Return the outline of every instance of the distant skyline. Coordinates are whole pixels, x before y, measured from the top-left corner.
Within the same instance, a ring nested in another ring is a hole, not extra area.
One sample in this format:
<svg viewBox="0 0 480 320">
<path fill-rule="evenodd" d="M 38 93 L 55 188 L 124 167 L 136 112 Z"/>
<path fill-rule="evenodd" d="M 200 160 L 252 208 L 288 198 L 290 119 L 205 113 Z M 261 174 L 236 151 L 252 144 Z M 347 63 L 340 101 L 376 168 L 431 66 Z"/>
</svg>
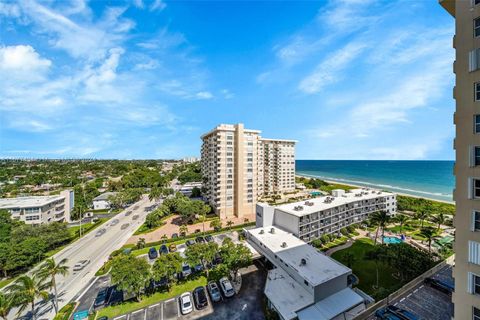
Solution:
<svg viewBox="0 0 480 320">
<path fill-rule="evenodd" d="M 173 1 L 49 1 L 0 1 L 0 158 L 104 158 L 137 159 L 198 157 L 200 153 L 201 135 L 221 123 L 244 123 L 246 128 L 262 130 L 263 137 L 298 140 L 296 159 L 375 159 L 450 160 L 454 158 L 452 142 L 454 136 L 452 88 L 454 84 L 452 39 L 455 23 L 436 1 L 389 1 L 353 0 L 293 2 Z"/>
</svg>

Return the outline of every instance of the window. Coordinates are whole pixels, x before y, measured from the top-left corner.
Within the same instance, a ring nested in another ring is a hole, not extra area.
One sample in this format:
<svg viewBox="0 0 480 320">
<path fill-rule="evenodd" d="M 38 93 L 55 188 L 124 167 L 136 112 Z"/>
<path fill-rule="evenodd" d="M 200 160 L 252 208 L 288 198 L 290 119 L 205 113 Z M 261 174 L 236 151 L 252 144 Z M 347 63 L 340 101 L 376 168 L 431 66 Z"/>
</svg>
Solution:
<svg viewBox="0 0 480 320">
<path fill-rule="evenodd" d="M 474 133 L 476 134 L 480 134 L 480 115 L 474 115 Z"/>
<path fill-rule="evenodd" d="M 480 198 L 480 180 L 478 179 L 473 179 L 473 197 L 476 198 Z"/>
<path fill-rule="evenodd" d="M 474 100 L 476 101 L 480 101 L 480 82 L 478 82 L 474 84 Z"/>
<path fill-rule="evenodd" d="M 472 72 L 480 68 L 480 49 L 475 49 L 469 52 L 469 72 Z"/>
<path fill-rule="evenodd" d="M 473 293 L 476 294 L 480 294 L 480 277 L 476 275 L 473 275 Z"/>
<path fill-rule="evenodd" d="M 480 309 L 479 309 L 475 307 L 473 307 L 472 315 L 472 319 L 475 320 L 480 320 Z M 477 2 L 477 0 L 475 1 Z M 480 0 L 478 0 L 479 2 Z"/>
<path fill-rule="evenodd" d="M 475 146 L 474 149 L 474 165 L 476 166 L 480 165 L 480 148 L 479 146 Z"/>
<path fill-rule="evenodd" d="M 475 20 L 474 18 L 474 37 L 476 37 L 480 36 L 480 18 L 476 18 Z"/>
</svg>

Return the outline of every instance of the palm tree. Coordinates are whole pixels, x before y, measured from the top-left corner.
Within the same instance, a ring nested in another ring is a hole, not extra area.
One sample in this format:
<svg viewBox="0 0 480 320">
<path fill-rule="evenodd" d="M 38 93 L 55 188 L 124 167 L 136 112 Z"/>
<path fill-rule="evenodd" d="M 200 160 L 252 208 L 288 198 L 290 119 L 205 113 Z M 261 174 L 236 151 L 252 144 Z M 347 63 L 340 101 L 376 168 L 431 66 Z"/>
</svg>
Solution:
<svg viewBox="0 0 480 320">
<path fill-rule="evenodd" d="M 55 259 L 51 258 L 46 260 L 40 268 L 37 274 L 41 281 L 48 281 L 46 284 L 48 288 L 54 290 L 54 303 L 55 313 L 58 313 L 58 297 L 56 281 L 56 276 L 60 275 L 65 276 L 68 274 L 68 270 L 69 268 L 66 264 L 68 260 L 64 258 L 56 264 Z"/>
<path fill-rule="evenodd" d="M 380 261 L 384 258 L 384 255 L 383 246 L 374 246 L 371 251 L 367 251 L 365 256 L 367 260 L 372 260 L 375 262 L 376 272 L 376 285 L 375 289 L 379 289 L 379 269 L 378 265 Z"/>
<path fill-rule="evenodd" d="M 437 231 L 439 231 L 442 224 L 444 224 L 446 220 L 446 217 L 444 213 L 442 212 L 439 213 L 433 217 L 433 222 L 437 223 L 438 224 L 437 229 Z"/>
<path fill-rule="evenodd" d="M 7 290 L 12 295 L 15 306 L 18 306 L 18 310 L 17 315 L 21 314 L 26 308 L 31 307 L 32 319 L 36 320 L 35 305 L 35 299 L 40 298 L 46 300 L 49 296 L 44 284 L 43 285 L 41 279 L 35 276 L 31 277 L 27 275 L 20 276 Z"/>
<path fill-rule="evenodd" d="M 430 212 L 429 212 L 425 210 L 421 210 L 416 213 L 415 217 L 421 221 L 421 230 L 423 227 L 424 221 L 431 215 Z"/>
<path fill-rule="evenodd" d="M 0 292 L 0 318 L 7 320 L 8 315 L 13 307 L 13 303 L 12 298 L 10 295 Z"/>
<path fill-rule="evenodd" d="M 188 231 L 188 227 L 186 225 L 182 225 L 179 227 L 179 231 L 180 233 L 185 235 L 185 237 Z"/>
<path fill-rule="evenodd" d="M 231 227 L 232 225 L 233 227 L 234 223 L 234 222 L 230 220 L 226 222 L 226 224 L 230 231 Z"/>
<path fill-rule="evenodd" d="M 421 235 L 426 238 L 426 239 L 428 243 L 428 251 L 431 252 L 431 245 L 432 241 L 436 235 L 434 228 L 431 227 L 421 228 Z"/>
<path fill-rule="evenodd" d="M 400 214 L 395 217 L 395 221 L 399 224 L 400 230 L 401 235 L 403 232 L 403 226 L 410 220 L 409 216 L 408 216 L 404 214 Z"/>
<path fill-rule="evenodd" d="M 149 200 L 152 201 L 157 200 L 163 195 L 163 191 L 162 188 L 157 187 L 152 187 L 148 196 Z"/>
<path fill-rule="evenodd" d="M 391 218 L 386 211 L 377 211 L 379 212 L 374 212 L 371 217 L 371 220 L 377 227 L 375 238 L 375 245 L 378 237 L 379 228 L 380 229 L 382 230 L 382 245 L 384 242 L 384 234 L 385 228 L 388 224 L 390 222 L 390 218 Z"/>
</svg>

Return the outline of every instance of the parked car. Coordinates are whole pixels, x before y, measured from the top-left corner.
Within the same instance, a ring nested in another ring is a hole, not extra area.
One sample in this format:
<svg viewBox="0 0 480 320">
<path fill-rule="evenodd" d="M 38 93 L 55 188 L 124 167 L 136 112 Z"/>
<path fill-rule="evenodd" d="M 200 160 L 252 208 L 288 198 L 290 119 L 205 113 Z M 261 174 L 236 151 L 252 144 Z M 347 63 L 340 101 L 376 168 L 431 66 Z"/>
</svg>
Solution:
<svg viewBox="0 0 480 320">
<path fill-rule="evenodd" d="M 214 240 L 212 236 L 211 235 L 207 235 L 203 238 L 207 241 L 205 242 L 212 242 Z"/>
<path fill-rule="evenodd" d="M 90 260 L 86 259 L 88 260 L 82 260 L 78 262 L 73 266 L 73 270 L 74 272 L 77 271 L 81 271 L 84 267 L 90 263 Z"/>
<path fill-rule="evenodd" d="M 168 278 L 166 277 L 162 277 L 159 281 L 151 279 L 153 280 L 150 281 L 150 286 L 149 286 L 152 291 L 158 288 L 164 287 L 168 285 Z"/>
<path fill-rule="evenodd" d="M 137 220 L 139 217 L 139 215 L 134 215 L 132 218 L 132 220 Z"/>
<path fill-rule="evenodd" d="M 224 277 L 219 280 L 220 286 L 225 297 L 230 298 L 228 297 L 232 297 L 235 295 L 235 291 L 231 283 L 228 279 L 227 277 Z"/>
<path fill-rule="evenodd" d="M 126 217 L 132 214 L 132 211 L 127 211 L 125 214 Z"/>
<path fill-rule="evenodd" d="M 186 241 L 186 245 L 189 246 L 190 246 L 196 243 L 197 242 L 193 239 L 190 239 Z"/>
<path fill-rule="evenodd" d="M 158 257 L 158 253 L 157 250 L 153 247 L 152 246 L 149 250 L 148 255 L 149 259 L 155 259 Z"/>
<path fill-rule="evenodd" d="M 202 264 L 199 264 L 195 265 L 193 269 L 195 273 L 196 272 L 200 272 L 204 270 L 202 269 L 204 269 Z"/>
<path fill-rule="evenodd" d="M 107 305 L 116 305 L 122 303 L 124 300 L 124 296 L 123 291 L 116 288 L 116 286 L 112 286 L 111 288 L 110 286 L 111 293 L 107 302 Z"/>
<path fill-rule="evenodd" d="M 174 244 L 170 244 L 169 247 L 169 251 L 172 252 L 176 252 L 177 250 L 177 246 Z"/>
<path fill-rule="evenodd" d="M 431 287 L 450 295 L 452 294 L 454 290 L 454 286 L 451 284 L 441 280 L 433 278 L 426 278 L 424 281 L 425 284 L 431 286 Z"/>
<path fill-rule="evenodd" d="M 193 311 L 192 301 L 190 292 L 186 292 L 181 295 L 179 299 L 181 312 L 184 315 L 189 313 Z"/>
<path fill-rule="evenodd" d="M 402 320 L 401 318 L 394 314 L 390 312 L 385 308 L 381 308 L 381 309 L 376 310 L 375 315 L 378 318 L 376 319 L 385 320 Z"/>
<path fill-rule="evenodd" d="M 137 205 L 133 207 L 133 210 L 136 210 L 140 207 Z"/>
<path fill-rule="evenodd" d="M 196 242 L 199 243 L 205 243 L 206 241 L 204 237 L 200 236 L 198 237 L 196 237 Z"/>
<path fill-rule="evenodd" d="M 408 311 L 392 305 L 389 305 L 386 307 L 387 311 L 388 311 L 394 314 L 403 320 L 421 320 L 421 318 L 411 312 Z"/>
<path fill-rule="evenodd" d="M 173 233 L 171 237 L 173 239 L 177 239 L 179 237 L 177 233 Z"/>
<path fill-rule="evenodd" d="M 104 288 L 98 292 L 94 302 L 93 307 L 95 309 L 101 308 L 101 307 L 105 306 L 106 302 L 108 301 L 109 295 L 111 292 L 110 288 Z"/>
<path fill-rule="evenodd" d="M 162 254 L 168 254 L 169 252 L 168 247 L 164 244 L 160 246 L 159 253 Z"/>
<path fill-rule="evenodd" d="M 216 282 L 215 281 L 211 281 L 207 284 L 207 288 L 210 295 L 212 301 L 214 302 L 218 302 L 222 299 L 220 291 Z"/>
<path fill-rule="evenodd" d="M 126 229 L 129 225 L 129 223 L 124 223 L 126 224 L 122 224 L 121 229 L 122 230 Z"/>
<path fill-rule="evenodd" d="M 208 306 L 208 300 L 206 295 L 206 291 L 204 287 L 202 286 L 195 288 L 193 292 L 194 301 L 195 305 L 198 310 L 202 309 Z"/>
<path fill-rule="evenodd" d="M 216 266 L 222 263 L 222 259 L 220 255 L 218 254 L 219 253 L 215 254 L 215 256 L 211 264 L 213 265 L 211 266 Z"/>
<path fill-rule="evenodd" d="M 181 273 L 183 277 L 185 277 L 189 276 L 192 272 L 192 271 L 189 265 L 185 263 L 183 263 L 182 266 L 182 271 Z"/>
</svg>

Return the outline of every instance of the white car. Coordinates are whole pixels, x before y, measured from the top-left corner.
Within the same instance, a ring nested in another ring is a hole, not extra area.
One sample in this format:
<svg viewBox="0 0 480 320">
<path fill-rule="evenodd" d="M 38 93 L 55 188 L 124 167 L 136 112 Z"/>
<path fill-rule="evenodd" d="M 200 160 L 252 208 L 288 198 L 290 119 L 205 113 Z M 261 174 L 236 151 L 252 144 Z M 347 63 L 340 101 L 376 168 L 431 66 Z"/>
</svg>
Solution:
<svg viewBox="0 0 480 320">
<path fill-rule="evenodd" d="M 231 283 L 228 279 L 227 277 L 224 277 L 219 280 L 220 286 L 225 297 L 229 298 L 235 295 L 235 291 Z"/>
<path fill-rule="evenodd" d="M 84 267 L 90 263 L 90 260 L 82 260 L 78 262 L 73 266 L 73 270 L 74 272 L 77 271 L 81 271 Z"/>
<path fill-rule="evenodd" d="M 180 304 L 181 312 L 183 315 L 187 314 L 193 311 L 193 307 L 191 294 L 190 292 L 186 292 L 181 295 L 179 299 Z"/>
</svg>

